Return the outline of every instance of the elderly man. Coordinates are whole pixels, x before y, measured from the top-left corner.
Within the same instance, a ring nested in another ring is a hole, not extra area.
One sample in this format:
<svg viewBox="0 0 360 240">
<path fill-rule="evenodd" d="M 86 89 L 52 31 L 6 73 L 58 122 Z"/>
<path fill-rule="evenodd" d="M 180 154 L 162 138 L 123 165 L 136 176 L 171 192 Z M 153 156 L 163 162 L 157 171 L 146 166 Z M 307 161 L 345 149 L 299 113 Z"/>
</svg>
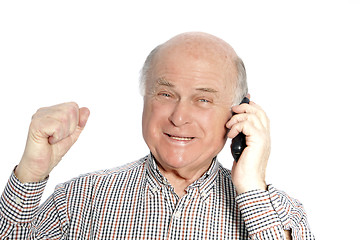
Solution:
<svg viewBox="0 0 360 240">
<path fill-rule="evenodd" d="M 230 45 L 215 36 L 203 33 L 183 33 L 152 50 L 142 69 L 141 84 L 144 96 L 143 123 L 143 136 L 150 150 L 149 155 L 137 161 L 118 168 L 83 175 L 57 186 L 54 193 L 42 206 L 38 206 L 49 174 L 78 138 L 89 117 L 89 109 L 80 108 L 73 102 L 40 109 L 33 116 L 23 157 L 10 178 L 0 201 L 0 238 L 19 239 L 232 239 L 291 239 L 290 232 L 294 239 L 314 239 L 308 227 L 306 215 L 300 203 L 265 182 L 265 172 L 270 150 L 269 121 L 263 110 L 253 102 L 238 105 L 243 97 L 248 96 L 245 70 L 242 62 Z M 227 139 L 235 137 L 240 131 L 246 135 L 247 145 L 238 162 L 234 162 L 231 172 L 221 166 L 216 157 L 223 147 Z"/>
</svg>

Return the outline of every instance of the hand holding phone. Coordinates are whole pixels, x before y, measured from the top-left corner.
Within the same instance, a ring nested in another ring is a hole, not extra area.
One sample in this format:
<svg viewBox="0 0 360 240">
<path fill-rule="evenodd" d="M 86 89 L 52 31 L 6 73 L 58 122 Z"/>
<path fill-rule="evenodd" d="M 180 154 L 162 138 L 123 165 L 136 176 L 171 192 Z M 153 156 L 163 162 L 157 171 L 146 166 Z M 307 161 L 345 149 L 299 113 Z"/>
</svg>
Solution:
<svg viewBox="0 0 360 240">
<path fill-rule="evenodd" d="M 260 106 L 246 99 L 241 102 L 244 103 L 249 103 L 248 106 L 233 106 L 234 115 L 225 126 L 230 130 L 228 134 L 229 137 L 233 138 L 231 146 L 232 154 L 234 158 L 233 167 L 231 171 L 231 177 L 237 193 L 239 194 L 257 189 L 266 190 L 267 186 L 265 179 L 267 164 L 269 158 L 271 145 L 270 137 L 269 120 Z M 246 148 L 246 157 L 243 153 Z M 241 164 L 238 163 L 241 156 Z"/>
<path fill-rule="evenodd" d="M 246 144 L 246 137 L 241 131 L 236 137 L 232 139 L 231 148 L 231 152 L 233 157 L 236 162 L 239 160 L 240 156 L 247 145 Z M 246 97 L 245 97 L 240 104 L 247 103 L 245 104 L 249 104 L 250 100 Z"/>
</svg>

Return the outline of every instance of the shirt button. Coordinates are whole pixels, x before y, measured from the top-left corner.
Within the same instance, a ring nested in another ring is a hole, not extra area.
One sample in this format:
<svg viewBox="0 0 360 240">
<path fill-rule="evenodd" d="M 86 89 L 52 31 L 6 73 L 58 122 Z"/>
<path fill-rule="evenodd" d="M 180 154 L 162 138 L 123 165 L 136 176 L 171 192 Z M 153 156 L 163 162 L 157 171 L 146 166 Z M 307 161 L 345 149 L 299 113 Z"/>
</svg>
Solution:
<svg viewBox="0 0 360 240">
<path fill-rule="evenodd" d="M 174 215 L 175 218 L 179 219 L 181 216 L 181 212 L 179 211 L 177 211 Z"/>
<path fill-rule="evenodd" d="M 158 190 L 158 188 L 156 187 L 154 187 L 150 190 L 154 193 L 156 193 Z"/>
<path fill-rule="evenodd" d="M 13 196 L 13 200 L 14 200 L 16 204 L 21 205 L 22 202 L 20 198 L 16 196 Z"/>
</svg>

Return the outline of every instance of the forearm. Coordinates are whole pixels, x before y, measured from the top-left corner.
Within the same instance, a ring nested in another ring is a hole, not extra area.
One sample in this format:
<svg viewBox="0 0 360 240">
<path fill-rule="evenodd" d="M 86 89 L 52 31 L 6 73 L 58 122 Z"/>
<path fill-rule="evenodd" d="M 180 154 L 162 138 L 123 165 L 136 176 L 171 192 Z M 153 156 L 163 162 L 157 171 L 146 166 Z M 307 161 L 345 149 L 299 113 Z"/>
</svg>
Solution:
<svg viewBox="0 0 360 240">
<path fill-rule="evenodd" d="M 51 204 L 46 204 L 46 208 L 39 208 L 40 202 L 47 180 L 35 183 L 21 183 L 19 179 L 17 179 L 13 171 L 10 177 L 8 183 L 5 188 L 0 200 L 0 239 L 26 239 L 32 236 L 40 237 L 42 229 L 37 225 L 44 222 L 51 211 Z"/>
<path fill-rule="evenodd" d="M 285 239 L 285 234 L 280 220 L 270 201 L 269 195 L 267 191 L 261 190 L 254 190 L 241 194 L 236 198 L 243 219 L 250 239 Z"/>
<path fill-rule="evenodd" d="M 236 198 L 247 229 L 251 239 L 286 239 L 313 239 L 314 237 L 310 231 L 306 218 L 305 212 L 301 204 L 297 201 L 289 197 L 284 193 L 277 190 L 270 185 L 268 190 L 270 191 L 256 190 L 241 194 Z"/>
</svg>

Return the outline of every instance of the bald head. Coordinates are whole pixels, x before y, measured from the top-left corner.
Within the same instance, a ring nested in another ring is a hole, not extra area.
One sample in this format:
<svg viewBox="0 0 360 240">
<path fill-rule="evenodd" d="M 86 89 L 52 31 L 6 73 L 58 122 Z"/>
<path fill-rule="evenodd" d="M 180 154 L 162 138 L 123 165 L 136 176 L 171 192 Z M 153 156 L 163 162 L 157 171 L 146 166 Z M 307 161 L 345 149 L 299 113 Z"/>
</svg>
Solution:
<svg viewBox="0 0 360 240">
<path fill-rule="evenodd" d="M 208 59 L 216 58 L 220 61 L 233 61 L 237 56 L 235 52 L 231 46 L 227 43 L 221 39 L 212 35 L 204 33 L 194 32 L 184 33 L 176 36 L 172 38 L 163 44 L 159 50 L 159 52 L 164 51 L 173 51 L 171 50 L 185 51 L 195 58 L 210 58 Z"/>
<path fill-rule="evenodd" d="M 238 104 L 247 93 L 247 88 L 245 68 L 241 59 L 237 55 L 233 48 L 225 41 L 215 36 L 206 33 L 198 32 L 181 33 L 166 42 L 158 46 L 150 53 L 145 62 L 141 74 L 140 83 L 142 94 L 145 95 L 146 84 L 149 78 L 151 78 L 152 70 L 160 60 L 158 59 L 168 58 L 172 56 L 186 55 L 189 59 L 189 62 L 206 59 L 209 62 L 214 62 L 221 66 L 223 70 L 227 73 L 229 85 L 233 89 L 234 95 L 233 100 L 233 104 Z"/>
</svg>

